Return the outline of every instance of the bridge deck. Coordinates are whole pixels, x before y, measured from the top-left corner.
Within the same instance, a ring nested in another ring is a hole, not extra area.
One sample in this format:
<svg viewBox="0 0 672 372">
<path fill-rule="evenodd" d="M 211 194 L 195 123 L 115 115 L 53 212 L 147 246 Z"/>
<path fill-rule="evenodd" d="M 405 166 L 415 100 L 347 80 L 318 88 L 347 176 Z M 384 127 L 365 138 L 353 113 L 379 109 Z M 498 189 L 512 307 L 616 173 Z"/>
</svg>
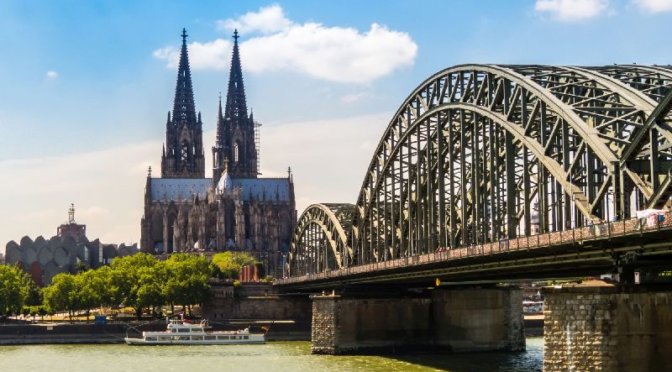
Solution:
<svg viewBox="0 0 672 372">
<path fill-rule="evenodd" d="M 672 254 L 672 212 L 666 212 L 663 221 L 650 222 L 645 219 L 631 219 L 562 231 L 548 233 L 453 249 L 440 248 L 433 253 L 395 259 L 301 276 L 284 278 L 274 283 L 279 286 L 311 288 L 346 284 L 373 283 L 416 280 L 423 281 L 437 277 L 448 278 L 457 281 L 488 277 L 494 279 L 530 275 L 543 276 L 571 273 L 580 268 L 580 272 L 585 273 L 592 269 L 599 273 L 614 266 L 614 255 L 632 252 L 645 256 L 665 255 Z M 534 267 L 534 273 L 524 269 Z"/>
</svg>

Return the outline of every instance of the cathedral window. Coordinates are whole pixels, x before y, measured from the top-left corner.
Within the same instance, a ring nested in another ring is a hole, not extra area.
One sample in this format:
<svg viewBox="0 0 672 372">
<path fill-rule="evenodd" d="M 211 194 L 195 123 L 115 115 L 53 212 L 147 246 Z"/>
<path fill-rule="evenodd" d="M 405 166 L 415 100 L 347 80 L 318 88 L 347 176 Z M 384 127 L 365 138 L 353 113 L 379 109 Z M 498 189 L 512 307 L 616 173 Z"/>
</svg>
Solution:
<svg viewBox="0 0 672 372">
<path fill-rule="evenodd" d="M 239 160 L 239 148 L 238 143 L 235 143 L 233 149 L 233 155 L 234 161 L 236 164 Z"/>
<path fill-rule="evenodd" d="M 183 142 L 181 150 L 181 159 L 182 161 L 186 161 L 188 159 L 189 151 L 189 145 L 186 141 L 184 142 Z"/>
</svg>

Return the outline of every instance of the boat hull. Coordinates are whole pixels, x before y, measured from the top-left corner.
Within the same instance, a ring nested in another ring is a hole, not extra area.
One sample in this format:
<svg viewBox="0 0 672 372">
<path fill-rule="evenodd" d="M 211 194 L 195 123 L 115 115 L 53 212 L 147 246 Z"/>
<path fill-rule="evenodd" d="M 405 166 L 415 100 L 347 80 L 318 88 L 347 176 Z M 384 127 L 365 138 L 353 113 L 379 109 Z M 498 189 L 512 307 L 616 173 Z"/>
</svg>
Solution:
<svg viewBox="0 0 672 372">
<path fill-rule="evenodd" d="M 231 345 L 254 344 L 265 344 L 265 339 L 232 340 L 154 340 L 150 341 L 140 338 L 131 338 L 127 337 L 123 339 L 129 345 Z"/>
</svg>

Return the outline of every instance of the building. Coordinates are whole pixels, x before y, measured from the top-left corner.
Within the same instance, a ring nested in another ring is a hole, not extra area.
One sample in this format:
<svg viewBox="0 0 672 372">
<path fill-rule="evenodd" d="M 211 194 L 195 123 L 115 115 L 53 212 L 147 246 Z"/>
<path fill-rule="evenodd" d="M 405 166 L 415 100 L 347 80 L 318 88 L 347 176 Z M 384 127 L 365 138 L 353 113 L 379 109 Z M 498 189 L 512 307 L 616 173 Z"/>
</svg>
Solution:
<svg viewBox="0 0 672 372">
<path fill-rule="evenodd" d="M 130 245 L 120 244 L 104 244 L 97 239 L 90 241 L 86 235 L 86 225 L 75 223 L 75 209 L 72 203 L 68 211 L 68 222 L 61 224 L 57 229 L 57 234 L 49 239 L 39 236 L 33 240 L 26 235 L 17 243 L 13 240 L 7 243 L 5 252 L 7 264 L 17 265 L 30 274 L 34 281 L 39 285 L 45 286 L 50 284 L 54 276 L 60 273 L 74 273 L 83 268 L 96 268 L 109 263 L 116 257 L 132 255 L 138 252 L 137 244 Z"/>
<path fill-rule="evenodd" d="M 254 256 L 265 265 L 270 275 L 280 272 L 279 268 L 287 251 L 296 219 L 295 199 L 291 169 L 284 178 L 259 178 L 258 125 L 247 107 L 238 42 L 238 32 L 233 33 L 234 42 L 226 102 L 223 110 L 220 96 L 218 113 L 216 143 L 212 149 L 213 163 L 212 178 L 205 178 L 205 170 L 201 114 L 196 112 L 188 56 L 186 31 L 183 29 L 181 50 L 173 110 L 168 116 L 166 124 L 166 138 L 161 157 L 161 177 L 152 177 L 150 166 L 146 182 L 143 217 L 141 223 L 141 251 L 157 254 L 166 254 L 176 252 L 222 251 L 227 250 L 244 251 Z"/>
</svg>

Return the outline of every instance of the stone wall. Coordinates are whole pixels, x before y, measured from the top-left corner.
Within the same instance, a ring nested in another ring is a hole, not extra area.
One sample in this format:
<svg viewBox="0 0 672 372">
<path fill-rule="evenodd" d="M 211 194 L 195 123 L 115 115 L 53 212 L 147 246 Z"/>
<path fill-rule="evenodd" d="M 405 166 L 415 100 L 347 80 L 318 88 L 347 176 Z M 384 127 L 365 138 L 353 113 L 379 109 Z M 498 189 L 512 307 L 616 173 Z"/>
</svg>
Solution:
<svg viewBox="0 0 672 372">
<path fill-rule="evenodd" d="M 290 319 L 295 320 L 308 321 L 311 316 L 311 304 L 308 297 L 293 296 L 289 297 L 273 295 L 261 297 L 246 297 L 218 298 L 211 301 L 203 307 L 203 313 L 204 317 L 212 321 L 217 321 L 229 319 L 250 319 L 273 320 L 286 320 Z"/>
<path fill-rule="evenodd" d="M 612 286 L 600 287 L 545 288 L 544 357 L 544 371 L 584 370 L 605 371 L 644 371 L 663 370 L 672 364 L 672 354 L 669 350 L 672 343 L 672 291 L 656 292 L 647 292 L 643 289 L 633 292 L 627 293 Z"/>
<path fill-rule="evenodd" d="M 236 287 L 229 283 L 218 281 L 210 282 L 214 297 L 203 306 L 203 316 L 212 321 L 221 321 L 231 319 L 287 320 L 293 320 L 304 323 L 310 322 L 311 316 L 311 303 L 308 295 L 282 295 L 277 293 L 270 283 L 249 283 Z"/>
<path fill-rule="evenodd" d="M 503 288 L 484 288 L 472 289 L 444 289 L 432 291 L 433 320 L 434 324 L 433 328 L 435 345 L 448 348 L 453 351 L 474 351 L 489 350 L 520 351 L 525 350 L 524 324 L 522 310 L 522 293 L 521 289 Z"/>
</svg>

